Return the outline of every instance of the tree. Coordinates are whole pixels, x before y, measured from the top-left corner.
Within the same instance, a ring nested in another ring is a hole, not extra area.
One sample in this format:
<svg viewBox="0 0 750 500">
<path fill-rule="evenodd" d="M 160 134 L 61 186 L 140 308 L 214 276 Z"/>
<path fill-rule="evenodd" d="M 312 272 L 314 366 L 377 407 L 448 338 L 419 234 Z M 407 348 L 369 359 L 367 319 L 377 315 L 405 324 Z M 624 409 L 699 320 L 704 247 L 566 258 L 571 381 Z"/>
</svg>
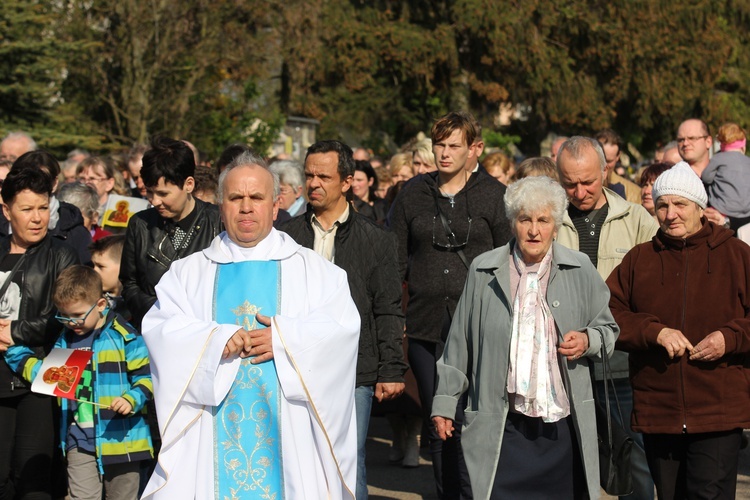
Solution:
<svg viewBox="0 0 750 500">
<path fill-rule="evenodd" d="M 0 108 L 2 112 L 0 119 L 0 134 L 15 130 L 23 130 L 30 134 L 44 147 L 55 149 L 74 143 L 84 147 L 95 148 L 101 146 L 101 137 L 88 135 L 80 125 L 88 122 L 84 117 L 74 121 L 67 119 L 70 115 L 65 111 L 76 109 L 64 101 L 60 90 L 66 75 L 66 59 L 80 52 L 84 48 L 82 43 L 61 43 L 55 36 L 59 12 L 48 2 L 33 0 L 5 0 L 0 11 Z"/>
<path fill-rule="evenodd" d="M 146 142 L 149 136 L 159 134 L 191 139 L 199 148 L 223 147 L 202 136 L 193 137 L 194 131 L 205 131 L 204 122 L 211 114 L 223 109 L 227 92 L 253 78 L 260 79 L 266 76 L 265 53 L 256 49 L 265 46 L 264 16 L 261 4 L 227 0 L 209 1 L 203 0 L 142 2 L 138 0 L 105 0 L 100 2 L 71 2 L 68 12 L 70 19 L 67 35 L 70 39 L 87 40 L 97 47 L 70 66 L 67 82 L 68 95 L 83 106 L 84 112 L 100 123 L 106 136 L 119 143 Z"/>
</svg>

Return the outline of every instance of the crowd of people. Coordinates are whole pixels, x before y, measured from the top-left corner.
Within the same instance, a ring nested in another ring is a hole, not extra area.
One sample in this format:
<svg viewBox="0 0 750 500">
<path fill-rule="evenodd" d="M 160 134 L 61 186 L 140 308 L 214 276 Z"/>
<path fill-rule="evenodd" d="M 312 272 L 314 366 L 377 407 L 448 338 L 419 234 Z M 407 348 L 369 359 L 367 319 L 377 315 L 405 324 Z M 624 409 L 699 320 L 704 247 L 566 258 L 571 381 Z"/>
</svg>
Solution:
<svg viewBox="0 0 750 500">
<path fill-rule="evenodd" d="M 634 490 L 622 499 L 735 498 L 743 428 L 750 428 L 750 202 L 750 159 L 745 155 L 746 132 L 734 122 L 721 125 L 715 138 L 701 119 L 681 122 L 674 139 L 638 169 L 624 167 L 621 138 L 612 130 L 553 140 L 549 156 L 516 160 L 500 151 L 485 151 L 481 126 L 469 112 L 452 112 L 434 121 L 429 139 L 414 141 L 387 160 L 332 139 L 311 144 L 301 162 L 287 157 L 265 159 L 243 144 L 230 145 L 211 163 L 189 141 L 158 137 L 119 155 L 98 156 L 76 149 L 61 163 L 22 132 L 9 133 L 0 144 L 0 422 L 0 499 L 260 498 L 368 498 L 366 446 L 371 415 L 386 415 L 394 433 L 388 460 L 407 469 L 419 466 L 420 445 L 429 451 L 438 499 L 598 498 L 600 494 L 596 405 L 611 397 L 612 418 L 634 439 L 629 466 Z M 113 195 L 146 199 L 149 207 L 131 215 L 125 229 L 110 228 L 104 219 Z M 80 373 L 68 365 L 48 367 L 55 352 L 73 356 L 80 351 L 91 353 Z M 601 356 L 609 358 L 613 391 L 607 391 Z M 40 393 L 42 383 L 56 387 L 58 398 Z"/>
</svg>

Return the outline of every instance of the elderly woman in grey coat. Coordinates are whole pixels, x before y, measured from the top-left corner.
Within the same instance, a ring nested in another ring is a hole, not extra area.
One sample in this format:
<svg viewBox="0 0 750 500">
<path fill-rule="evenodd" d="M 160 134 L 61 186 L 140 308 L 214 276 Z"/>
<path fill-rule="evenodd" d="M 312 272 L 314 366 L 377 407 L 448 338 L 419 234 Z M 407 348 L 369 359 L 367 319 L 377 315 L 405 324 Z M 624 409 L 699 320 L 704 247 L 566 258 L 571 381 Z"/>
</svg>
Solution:
<svg viewBox="0 0 750 500">
<path fill-rule="evenodd" d="M 515 234 L 509 244 L 478 256 L 472 263 L 441 359 L 437 363 L 438 383 L 432 411 L 433 421 L 443 440 L 452 434 L 456 403 L 464 392 L 469 393 L 462 439 L 465 458 L 475 498 L 598 498 L 600 492 L 595 412 L 588 362 L 600 356 L 602 341 L 609 356 L 619 331 L 608 308 L 609 291 L 586 255 L 554 243 L 567 203 L 565 191 L 548 177 L 528 177 L 511 185 L 505 195 L 506 212 Z"/>
</svg>

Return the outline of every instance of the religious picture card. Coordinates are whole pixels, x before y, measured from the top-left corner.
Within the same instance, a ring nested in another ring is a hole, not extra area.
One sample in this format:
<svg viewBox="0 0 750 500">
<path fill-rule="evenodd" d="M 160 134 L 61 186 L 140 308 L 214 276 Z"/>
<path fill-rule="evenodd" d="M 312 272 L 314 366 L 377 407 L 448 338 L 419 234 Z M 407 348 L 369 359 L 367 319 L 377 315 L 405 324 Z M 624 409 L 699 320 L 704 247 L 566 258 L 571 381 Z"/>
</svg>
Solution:
<svg viewBox="0 0 750 500">
<path fill-rule="evenodd" d="M 75 399 L 76 389 L 85 368 L 93 355 L 92 351 L 56 348 L 52 350 L 44 359 L 40 369 L 32 384 L 32 392 L 70 399 Z"/>
</svg>

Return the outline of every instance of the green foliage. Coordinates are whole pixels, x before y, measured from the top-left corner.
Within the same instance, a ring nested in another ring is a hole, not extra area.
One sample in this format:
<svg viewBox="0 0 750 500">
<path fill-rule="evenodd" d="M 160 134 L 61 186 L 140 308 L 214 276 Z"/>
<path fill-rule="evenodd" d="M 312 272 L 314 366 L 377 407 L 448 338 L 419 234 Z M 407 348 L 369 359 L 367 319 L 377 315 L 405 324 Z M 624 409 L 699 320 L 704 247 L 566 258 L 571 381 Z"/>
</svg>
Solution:
<svg viewBox="0 0 750 500">
<path fill-rule="evenodd" d="M 5 0 L 0 11 L 0 110 L 0 134 L 15 130 L 23 130 L 31 134 L 41 146 L 54 150 L 63 149 L 71 144 L 97 148 L 102 146 L 101 137 L 94 137 L 87 133 L 85 125 L 86 118 L 71 119 L 69 112 L 75 107 L 67 104 L 62 95 L 62 84 L 66 75 L 66 60 L 75 57 L 83 48 L 81 43 L 62 43 L 56 36 L 59 13 L 52 3 L 35 0 Z"/>
<path fill-rule="evenodd" d="M 232 88 L 228 81 L 224 89 L 219 93 L 219 97 L 208 95 L 198 95 L 197 100 L 214 98 L 213 109 L 196 126 L 193 132 L 197 139 L 197 145 L 201 150 L 208 151 L 216 154 L 229 144 L 240 143 L 247 144 L 260 154 L 266 154 L 278 135 L 284 124 L 284 117 L 278 113 L 267 120 L 263 120 L 260 115 L 251 108 L 253 101 L 259 97 L 259 91 L 254 81 L 248 79 L 240 89 Z"/>
<path fill-rule="evenodd" d="M 497 148 L 510 153 L 510 145 L 517 145 L 522 141 L 519 135 L 510 135 L 497 131 L 486 129 L 482 129 L 482 137 L 486 148 Z"/>
<path fill-rule="evenodd" d="M 288 114 L 320 119 L 319 138 L 338 138 L 388 153 L 430 127 L 436 117 L 456 108 L 473 111 L 486 126 L 493 122 L 500 108 L 523 110 L 502 133 L 488 131 L 484 142 L 500 148 L 514 143 L 531 153 L 549 132 L 590 134 L 604 127 L 613 127 L 630 142 L 646 150 L 673 137 L 678 122 L 690 116 L 705 118 L 713 128 L 728 120 L 750 127 L 750 3 L 744 1 L 588 0 L 401 0 L 269 0 L 265 2 L 240 2 L 236 0 L 160 0 L 152 3 L 139 0 L 4 0 L 0 16 L 0 133 L 18 128 L 28 131 L 43 145 L 61 152 L 76 146 L 105 151 L 145 140 L 157 133 L 188 139 L 213 156 L 230 142 L 249 142 L 259 151 L 267 150 Z"/>
</svg>

